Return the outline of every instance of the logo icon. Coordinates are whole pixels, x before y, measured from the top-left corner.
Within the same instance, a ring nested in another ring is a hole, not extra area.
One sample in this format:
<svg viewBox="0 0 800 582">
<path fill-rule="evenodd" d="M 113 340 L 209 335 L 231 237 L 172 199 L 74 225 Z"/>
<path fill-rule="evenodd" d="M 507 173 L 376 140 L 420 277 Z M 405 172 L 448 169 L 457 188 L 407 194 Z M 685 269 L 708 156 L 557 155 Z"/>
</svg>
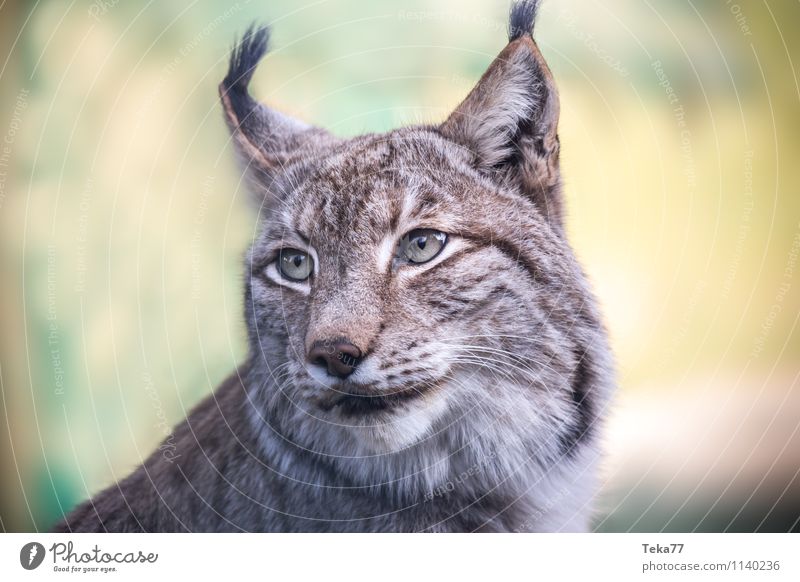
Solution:
<svg viewBox="0 0 800 582">
<path fill-rule="evenodd" d="M 45 549 L 43 545 L 37 542 L 29 542 L 23 546 L 20 552 L 20 562 L 23 568 L 27 570 L 32 570 L 41 565 L 45 557 Z"/>
</svg>

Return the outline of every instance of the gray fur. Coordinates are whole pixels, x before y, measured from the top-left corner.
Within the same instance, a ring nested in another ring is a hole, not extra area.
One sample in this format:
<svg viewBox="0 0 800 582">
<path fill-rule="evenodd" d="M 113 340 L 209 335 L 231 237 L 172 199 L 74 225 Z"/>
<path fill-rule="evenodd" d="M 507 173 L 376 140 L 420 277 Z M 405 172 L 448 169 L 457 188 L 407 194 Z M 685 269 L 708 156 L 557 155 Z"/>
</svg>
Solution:
<svg viewBox="0 0 800 582">
<path fill-rule="evenodd" d="M 247 256 L 244 305 L 251 347 L 248 360 L 174 431 L 175 454 L 168 459 L 157 452 L 127 478 L 79 506 L 55 528 L 59 531 L 581 531 L 589 528 L 599 454 L 600 425 L 613 383 L 608 342 L 590 291 L 564 235 L 558 159 L 558 96 L 553 79 L 531 35 L 535 2 L 512 10 L 511 40 L 464 102 L 441 126 L 418 126 L 345 140 L 287 118 L 255 102 L 246 91 L 251 74 L 266 47 L 266 29 L 251 29 L 233 55 L 230 72 L 220 89 L 226 116 L 261 210 L 264 226 Z M 315 342 L 345 338 L 365 355 L 350 377 L 340 381 L 311 370 L 304 355 Z M 397 239 L 418 227 L 435 228 L 450 235 L 443 253 L 428 264 L 398 266 L 392 259 Z M 272 263 L 281 246 L 307 250 L 315 259 L 315 273 L 305 284 L 283 281 Z"/>
</svg>

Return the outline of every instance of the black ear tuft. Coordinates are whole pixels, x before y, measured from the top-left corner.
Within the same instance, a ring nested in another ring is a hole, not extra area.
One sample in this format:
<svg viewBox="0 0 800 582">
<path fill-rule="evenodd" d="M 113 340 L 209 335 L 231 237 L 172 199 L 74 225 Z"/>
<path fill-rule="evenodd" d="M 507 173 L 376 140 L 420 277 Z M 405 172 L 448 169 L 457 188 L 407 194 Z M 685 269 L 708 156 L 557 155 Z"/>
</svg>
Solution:
<svg viewBox="0 0 800 582">
<path fill-rule="evenodd" d="M 473 166 L 485 175 L 507 187 L 512 186 L 531 199 L 555 226 L 562 227 L 561 212 L 559 142 L 557 129 L 560 109 L 557 88 L 552 73 L 531 34 L 540 0 L 521 0 L 513 3 L 509 17 L 509 42 L 495 59 L 469 94 L 439 127 L 442 135 L 467 149 Z"/>
<path fill-rule="evenodd" d="M 264 25 L 260 26 L 253 24 L 248 28 L 239 44 L 235 46 L 231 54 L 228 72 L 222 84 L 226 92 L 233 91 L 247 92 L 248 86 L 258 63 L 267 52 L 269 36 L 269 27 Z"/>
<path fill-rule="evenodd" d="M 513 3 L 510 10 L 508 30 L 509 42 L 513 41 L 525 35 L 532 35 L 533 30 L 540 3 L 540 0 L 521 0 Z"/>
<path fill-rule="evenodd" d="M 279 191 L 271 191 L 276 177 L 285 172 L 288 166 L 308 157 L 308 151 L 316 152 L 325 144 L 335 141 L 326 131 L 310 126 L 263 105 L 250 95 L 248 88 L 256 67 L 267 51 L 270 31 L 267 26 L 251 25 L 232 50 L 227 74 L 219 86 L 220 99 L 227 124 L 237 153 L 253 183 L 259 209 L 263 210 L 267 201 L 279 197 Z"/>
</svg>

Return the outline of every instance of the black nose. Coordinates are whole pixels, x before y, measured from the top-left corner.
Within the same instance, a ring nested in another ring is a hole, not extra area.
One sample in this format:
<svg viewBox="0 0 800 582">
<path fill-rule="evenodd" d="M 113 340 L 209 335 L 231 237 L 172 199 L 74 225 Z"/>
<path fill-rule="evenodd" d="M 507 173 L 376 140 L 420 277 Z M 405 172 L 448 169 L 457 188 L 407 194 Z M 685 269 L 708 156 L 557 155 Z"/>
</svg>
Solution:
<svg viewBox="0 0 800 582">
<path fill-rule="evenodd" d="M 313 365 L 319 366 L 326 369 L 329 374 L 341 378 L 345 378 L 351 374 L 362 357 L 359 349 L 348 341 L 342 339 L 333 341 L 318 341 L 313 344 L 307 356 L 308 361 Z"/>
</svg>

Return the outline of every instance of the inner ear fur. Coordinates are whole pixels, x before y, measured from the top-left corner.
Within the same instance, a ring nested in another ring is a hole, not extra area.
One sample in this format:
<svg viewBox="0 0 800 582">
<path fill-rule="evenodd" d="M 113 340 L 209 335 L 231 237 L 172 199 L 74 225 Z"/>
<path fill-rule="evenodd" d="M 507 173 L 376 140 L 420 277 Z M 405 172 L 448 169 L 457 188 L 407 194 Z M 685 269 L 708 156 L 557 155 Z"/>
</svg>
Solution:
<svg viewBox="0 0 800 582">
<path fill-rule="evenodd" d="M 557 130 L 560 106 L 557 89 L 551 72 L 533 38 L 527 33 L 512 40 L 495 59 L 472 90 L 440 127 L 442 134 L 471 151 L 474 167 L 505 185 L 517 188 L 536 203 L 542 212 L 555 223 L 560 224 L 562 212 L 560 192 L 559 145 Z"/>
</svg>

